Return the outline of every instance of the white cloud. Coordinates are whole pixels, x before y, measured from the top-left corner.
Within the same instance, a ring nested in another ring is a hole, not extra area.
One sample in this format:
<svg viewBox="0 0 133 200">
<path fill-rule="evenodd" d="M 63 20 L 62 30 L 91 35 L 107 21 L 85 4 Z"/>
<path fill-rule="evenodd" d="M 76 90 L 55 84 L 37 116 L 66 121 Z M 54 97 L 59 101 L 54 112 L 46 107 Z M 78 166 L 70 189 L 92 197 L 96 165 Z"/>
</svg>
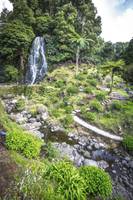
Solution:
<svg viewBox="0 0 133 200">
<path fill-rule="evenodd" d="M 124 2 L 124 0 L 93 0 L 94 3 L 97 8 L 98 12 L 102 19 L 102 32 L 101 36 L 107 41 L 111 40 L 113 42 L 123 41 L 124 42 L 129 41 L 133 36 L 133 9 L 131 8 L 129 8 L 125 10 L 123 12 L 119 12 L 121 11 L 116 9 L 117 8 L 115 7 Z"/>
<path fill-rule="evenodd" d="M 112 42 L 123 41 L 129 41 L 133 36 L 133 9 L 131 8 L 126 9 L 125 11 L 121 12 L 116 9 L 117 6 L 124 3 L 127 0 L 93 0 L 94 3 L 97 8 L 98 12 L 102 19 L 102 32 L 101 36 L 107 41 L 111 40 Z M 12 10 L 12 4 L 7 0 L 0 0 L 0 13 L 4 7 L 8 8 L 8 10 Z"/>
<path fill-rule="evenodd" d="M 0 14 L 1 12 L 3 9 L 3 8 L 7 8 L 8 10 L 12 10 L 12 4 L 7 0 L 0 0 Z"/>
</svg>

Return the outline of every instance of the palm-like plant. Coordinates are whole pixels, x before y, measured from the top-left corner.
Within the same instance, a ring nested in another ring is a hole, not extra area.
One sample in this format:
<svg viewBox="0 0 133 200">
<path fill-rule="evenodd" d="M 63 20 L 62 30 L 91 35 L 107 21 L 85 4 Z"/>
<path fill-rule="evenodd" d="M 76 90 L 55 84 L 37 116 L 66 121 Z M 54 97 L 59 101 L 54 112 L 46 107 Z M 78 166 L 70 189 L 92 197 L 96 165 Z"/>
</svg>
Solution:
<svg viewBox="0 0 133 200">
<path fill-rule="evenodd" d="M 77 76 L 79 69 L 79 65 L 80 51 L 88 46 L 89 47 L 90 46 L 90 42 L 95 42 L 91 39 L 89 39 L 83 36 L 83 37 L 79 35 L 77 35 L 77 37 L 72 38 L 72 42 L 74 45 L 75 47 L 76 45 L 76 71 L 75 69 L 76 73 Z"/>
<path fill-rule="evenodd" d="M 119 60 L 117 61 L 108 61 L 101 67 L 102 71 L 104 71 L 105 74 L 111 74 L 111 80 L 110 89 L 109 93 L 111 93 L 113 88 L 114 80 L 114 76 L 115 72 L 122 71 L 123 71 L 123 67 L 125 66 L 125 62 L 123 60 Z"/>
</svg>

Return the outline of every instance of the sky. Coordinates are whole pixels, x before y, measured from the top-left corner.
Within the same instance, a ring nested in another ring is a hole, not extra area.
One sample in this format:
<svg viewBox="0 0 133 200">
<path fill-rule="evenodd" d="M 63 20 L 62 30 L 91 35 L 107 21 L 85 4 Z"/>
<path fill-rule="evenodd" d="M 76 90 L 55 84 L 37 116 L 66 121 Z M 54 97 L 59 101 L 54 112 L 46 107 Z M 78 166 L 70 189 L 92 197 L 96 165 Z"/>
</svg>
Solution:
<svg viewBox="0 0 133 200">
<path fill-rule="evenodd" d="M 98 15 L 100 15 L 102 19 L 102 32 L 101 36 L 103 37 L 105 41 L 120 42 L 126 42 L 130 40 L 133 36 L 133 0 L 92 0 L 94 4 L 98 11 Z M 2 8 L 6 7 L 10 10 L 12 9 L 12 5 L 10 4 L 8 0 L 0 0 L 0 13 L 2 10 Z"/>
</svg>

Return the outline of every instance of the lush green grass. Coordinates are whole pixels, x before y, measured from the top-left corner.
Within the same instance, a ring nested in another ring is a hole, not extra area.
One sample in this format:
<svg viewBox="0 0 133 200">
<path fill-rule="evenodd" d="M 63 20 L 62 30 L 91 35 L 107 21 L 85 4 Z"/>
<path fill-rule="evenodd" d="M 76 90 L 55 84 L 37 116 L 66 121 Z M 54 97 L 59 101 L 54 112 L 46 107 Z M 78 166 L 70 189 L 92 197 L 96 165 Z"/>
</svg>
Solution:
<svg viewBox="0 0 133 200">
<path fill-rule="evenodd" d="M 9 119 L 7 114 L 5 112 L 2 104 L 0 101 L 0 123 L 6 131 L 7 132 L 6 139 L 6 145 L 8 149 L 13 150 L 14 150 L 21 153 L 25 156 L 29 158 L 34 158 L 38 157 L 41 149 L 41 147 L 43 143 L 41 140 L 26 132 L 18 125 L 14 122 L 13 122 Z"/>
</svg>

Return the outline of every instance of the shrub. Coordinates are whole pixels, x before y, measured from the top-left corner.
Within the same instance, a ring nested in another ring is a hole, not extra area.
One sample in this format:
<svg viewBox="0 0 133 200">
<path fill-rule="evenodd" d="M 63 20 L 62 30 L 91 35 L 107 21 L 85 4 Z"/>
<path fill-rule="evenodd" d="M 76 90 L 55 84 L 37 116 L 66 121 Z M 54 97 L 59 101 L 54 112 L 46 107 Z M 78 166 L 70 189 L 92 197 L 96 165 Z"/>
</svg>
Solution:
<svg viewBox="0 0 133 200">
<path fill-rule="evenodd" d="M 99 92 L 96 96 L 97 100 L 101 101 L 105 100 L 106 96 L 105 92 Z"/>
<path fill-rule="evenodd" d="M 48 142 L 43 148 L 44 153 L 45 151 L 46 157 L 49 159 L 47 160 L 52 160 L 52 159 L 57 157 L 59 153 L 57 149 L 53 146 L 51 142 Z"/>
<path fill-rule="evenodd" d="M 79 90 L 77 89 L 79 88 L 73 85 L 72 85 L 67 88 L 67 92 L 69 95 L 78 93 Z"/>
<path fill-rule="evenodd" d="M 62 121 L 62 122 L 64 126 L 65 128 L 66 126 L 66 128 L 71 126 L 72 125 L 74 121 L 72 116 L 69 114 L 67 115 L 66 115 Z"/>
<path fill-rule="evenodd" d="M 101 104 L 99 104 L 101 103 L 96 100 L 92 100 L 94 101 L 91 101 L 90 106 L 90 108 L 92 111 L 101 112 L 103 111 L 103 108 Z"/>
<path fill-rule="evenodd" d="M 97 83 L 97 80 L 88 78 L 87 81 L 88 83 L 95 87 L 96 87 Z"/>
<path fill-rule="evenodd" d="M 6 137 L 6 145 L 8 149 L 17 151 L 17 152 L 21 153 L 28 158 L 35 158 L 39 155 L 42 143 L 42 141 L 35 137 L 30 134 L 26 133 L 16 129 L 15 131 L 15 128 L 13 132 L 8 132 L 7 136 Z"/>
<path fill-rule="evenodd" d="M 56 82 L 55 86 L 58 88 L 59 87 L 60 88 L 64 86 L 65 85 L 65 81 L 64 80 L 60 80 Z"/>
<path fill-rule="evenodd" d="M 77 80 L 81 81 L 85 80 L 86 76 L 82 73 L 81 73 L 77 75 L 76 78 Z"/>
<path fill-rule="evenodd" d="M 122 103 L 121 102 L 116 100 L 117 101 L 113 101 L 110 107 L 110 108 L 113 112 L 113 110 L 121 111 L 122 109 Z"/>
<path fill-rule="evenodd" d="M 123 140 L 123 144 L 125 148 L 132 151 L 133 149 L 133 136 L 131 135 L 125 135 L 124 139 Z"/>
<path fill-rule="evenodd" d="M 89 121 L 95 121 L 96 117 L 96 113 L 91 113 L 93 112 L 85 111 L 87 110 L 83 108 L 82 110 L 81 108 L 81 113 L 83 117 L 84 118 Z"/>
<path fill-rule="evenodd" d="M 92 89 L 90 87 L 86 87 L 85 90 L 85 92 L 89 94 L 93 94 Z"/>
<path fill-rule="evenodd" d="M 17 185 L 15 189 L 18 190 L 15 192 L 16 198 L 14 199 L 28 199 L 37 200 L 37 199 L 41 200 L 45 199 L 46 200 L 66 200 L 60 194 L 58 195 L 54 189 L 54 186 L 50 181 L 43 178 L 43 174 L 46 170 L 46 167 L 40 168 L 42 169 L 35 171 L 34 169 L 34 171 L 30 169 L 26 169 L 26 170 L 21 176 L 19 175 L 18 181 Z M 11 199 L 10 197 L 9 199 Z"/>
<path fill-rule="evenodd" d="M 110 177 L 106 172 L 99 168 L 92 166 L 85 166 L 80 168 L 80 175 L 82 176 L 86 183 L 86 191 L 90 197 L 91 196 L 92 196 L 105 199 L 110 197 L 112 193 L 112 185 Z"/>
<path fill-rule="evenodd" d="M 71 106 L 67 106 L 66 105 L 65 110 L 67 114 L 71 114 L 73 110 L 73 107 Z"/>
<path fill-rule="evenodd" d="M 24 99 L 20 99 L 16 102 L 16 106 L 15 106 L 18 111 L 22 111 L 25 107 L 25 103 Z"/>
<path fill-rule="evenodd" d="M 6 80 L 7 79 L 9 81 L 13 81 L 14 82 L 18 80 L 18 69 L 11 65 L 7 65 L 5 69 Z"/>
<path fill-rule="evenodd" d="M 51 166 L 46 174 L 46 177 L 48 177 L 55 182 L 56 182 L 56 193 L 64 196 L 65 200 L 84 200 L 86 199 L 85 190 L 85 183 L 82 177 L 80 177 L 78 170 L 71 164 L 67 162 L 61 161 L 63 162 L 56 163 Z"/>
</svg>

